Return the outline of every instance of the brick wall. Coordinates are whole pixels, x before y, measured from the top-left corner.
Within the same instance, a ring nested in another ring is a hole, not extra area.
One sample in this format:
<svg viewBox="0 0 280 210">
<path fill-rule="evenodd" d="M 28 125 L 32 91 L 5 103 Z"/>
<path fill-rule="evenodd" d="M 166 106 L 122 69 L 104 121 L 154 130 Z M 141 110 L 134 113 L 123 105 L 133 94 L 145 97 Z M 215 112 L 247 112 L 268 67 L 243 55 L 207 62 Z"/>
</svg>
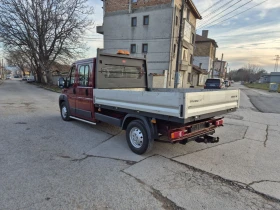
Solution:
<svg viewBox="0 0 280 210">
<path fill-rule="evenodd" d="M 132 0 L 105 0 L 105 12 L 112 12 L 128 10 L 129 8 L 129 2 Z M 135 3 L 131 3 L 132 9 L 138 9 L 144 7 L 159 5 L 168 4 L 172 2 L 172 0 L 137 0 L 137 2 Z"/>
<path fill-rule="evenodd" d="M 133 3 L 132 6 L 133 9 L 137 9 L 143 7 L 152 6 L 159 5 L 168 4 L 172 2 L 172 0 L 137 0 L 137 3 Z"/>
<path fill-rule="evenodd" d="M 203 42 L 199 43 L 196 43 L 196 49 L 194 53 L 194 56 L 210 56 L 210 54 L 211 42 Z"/>
<path fill-rule="evenodd" d="M 111 12 L 127 10 L 129 9 L 129 1 L 131 0 L 105 0 L 105 12 Z"/>
</svg>

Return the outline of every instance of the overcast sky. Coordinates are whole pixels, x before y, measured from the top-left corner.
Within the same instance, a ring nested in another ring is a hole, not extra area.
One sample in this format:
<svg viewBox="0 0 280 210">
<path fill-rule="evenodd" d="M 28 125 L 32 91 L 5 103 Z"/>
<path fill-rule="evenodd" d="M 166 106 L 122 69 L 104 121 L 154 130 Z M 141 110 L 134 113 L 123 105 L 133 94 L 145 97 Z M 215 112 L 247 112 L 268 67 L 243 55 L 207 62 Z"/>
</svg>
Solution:
<svg viewBox="0 0 280 210">
<path fill-rule="evenodd" d="M 222 53 L 224 53 L 224 59 L 228 61 L 230 69 L 237 69 L 249 63 L 259 65 L 268 71 L 274 71 L 275 55 L 280 55 L 280 0 L 269 0 L 247 11 L 246 10 L 264 1 L 265 0 L 193 0 L 203 19 L 197 23 L 197 33 L 201 35 L 201 29 L 205 29 L 209 30 L 209 38 L 214 38 L 217 42 L 219 47 L 216 56 L 220 58 Z M 103 18 L 102 4 L 102 0 L 89 0 L 95 9 L 94 15 L 93 15 L 96 25 L 102 25 L 102 16 Z M 88 41 L 88 46 L 90 46 L 89 54 L 95 55 L 95 49 L 98 47 L 102 48 L 103 46 L 102 35 L 98 35 L 93 31 L 90 36 L 96 38 Z M 217 25 L 210 27 L 211 25 L 217 23 Z M 237 15 L 244 11 L 244 13 Z M 280 72 L 280 66 L 278 70 Z M 231 12 L 236 9 L 236 11 Z"/>
</svg>

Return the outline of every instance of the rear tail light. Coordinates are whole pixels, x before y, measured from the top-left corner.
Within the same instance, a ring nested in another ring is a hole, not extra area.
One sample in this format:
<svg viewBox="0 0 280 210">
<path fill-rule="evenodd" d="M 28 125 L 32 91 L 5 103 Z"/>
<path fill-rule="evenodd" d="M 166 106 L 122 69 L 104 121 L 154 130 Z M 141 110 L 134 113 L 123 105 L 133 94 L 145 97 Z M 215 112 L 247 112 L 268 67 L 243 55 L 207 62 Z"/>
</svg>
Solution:
<svg viewBox="0 0 280 210">
<path fill-rule="evenodd" d="M 218 126 L 219 126 L 223 125 L 224 121 L 225 120 L 222 119 L 215 121 L 215 125 Z"/>
<path fill-rule="evenodd" d="M 184 136 L 184 131 L 178 131 L 171 133 L 171 139 L 176 139 Z"/>
</svg>

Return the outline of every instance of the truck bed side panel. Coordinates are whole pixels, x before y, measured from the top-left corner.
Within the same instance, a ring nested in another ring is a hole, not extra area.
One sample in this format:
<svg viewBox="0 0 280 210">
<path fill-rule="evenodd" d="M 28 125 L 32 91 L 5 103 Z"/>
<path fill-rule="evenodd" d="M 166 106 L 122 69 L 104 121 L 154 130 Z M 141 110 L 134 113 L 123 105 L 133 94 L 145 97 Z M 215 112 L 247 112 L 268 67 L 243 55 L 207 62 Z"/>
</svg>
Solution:
<svg viewBox="0 0 280 210">
<path fill-rule="evenodd" d="M 94 89 L 95 104 L 97 104 L 122 108 L 139 111 L 170 116 L 181 118 L 180 114 L 181 106 L 184 102 L 183 98 L 184 94 L 180 93 L 156 92 L 142 91 L 122 90 L 98 89 Z"/>
</svg>

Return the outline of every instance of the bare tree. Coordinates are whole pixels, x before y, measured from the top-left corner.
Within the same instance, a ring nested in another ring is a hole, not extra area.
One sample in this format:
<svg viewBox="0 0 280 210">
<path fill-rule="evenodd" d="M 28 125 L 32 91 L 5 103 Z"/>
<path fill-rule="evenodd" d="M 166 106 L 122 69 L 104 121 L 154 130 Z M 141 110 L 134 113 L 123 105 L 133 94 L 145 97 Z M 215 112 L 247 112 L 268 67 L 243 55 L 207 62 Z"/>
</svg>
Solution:
<svg viewBox="0 0 280 210">
<path fill-rule="evenodd" d="M 82 43 L 82 37 L 86 29 L 93 26 L 93 22 L 89 19 L 89 15 L 93 13 L 93 9 L 87 5 L 87 0 L 0 0 L 0 42 L 2 42 L 7 49 L 14 51 L 21 51 L 25 56 L 29 57 L 31 65 L 35 70 L 37 75 L 38 81 L 41 82 L 42 73 L 45 73 L 47 78 L 48 83 L 52 83 L 50 67 L 54 61 L 59 60 L 65 61 L 74 57 L 82 51 L 80 50 L 84 47 Z"/>
<path fill-rule="evenodd" d="M 6 51 L 7 56 L 5 58 L 8 64 L 9 65 L 16 66 L 23 72 L 23 76 L 25 76 L 26 71 L 25 73 L 26 68 L 30 68 L 30 62 L 26 56 L 21 50 L 16 50 L 18 51 Z"/>
</svg>

